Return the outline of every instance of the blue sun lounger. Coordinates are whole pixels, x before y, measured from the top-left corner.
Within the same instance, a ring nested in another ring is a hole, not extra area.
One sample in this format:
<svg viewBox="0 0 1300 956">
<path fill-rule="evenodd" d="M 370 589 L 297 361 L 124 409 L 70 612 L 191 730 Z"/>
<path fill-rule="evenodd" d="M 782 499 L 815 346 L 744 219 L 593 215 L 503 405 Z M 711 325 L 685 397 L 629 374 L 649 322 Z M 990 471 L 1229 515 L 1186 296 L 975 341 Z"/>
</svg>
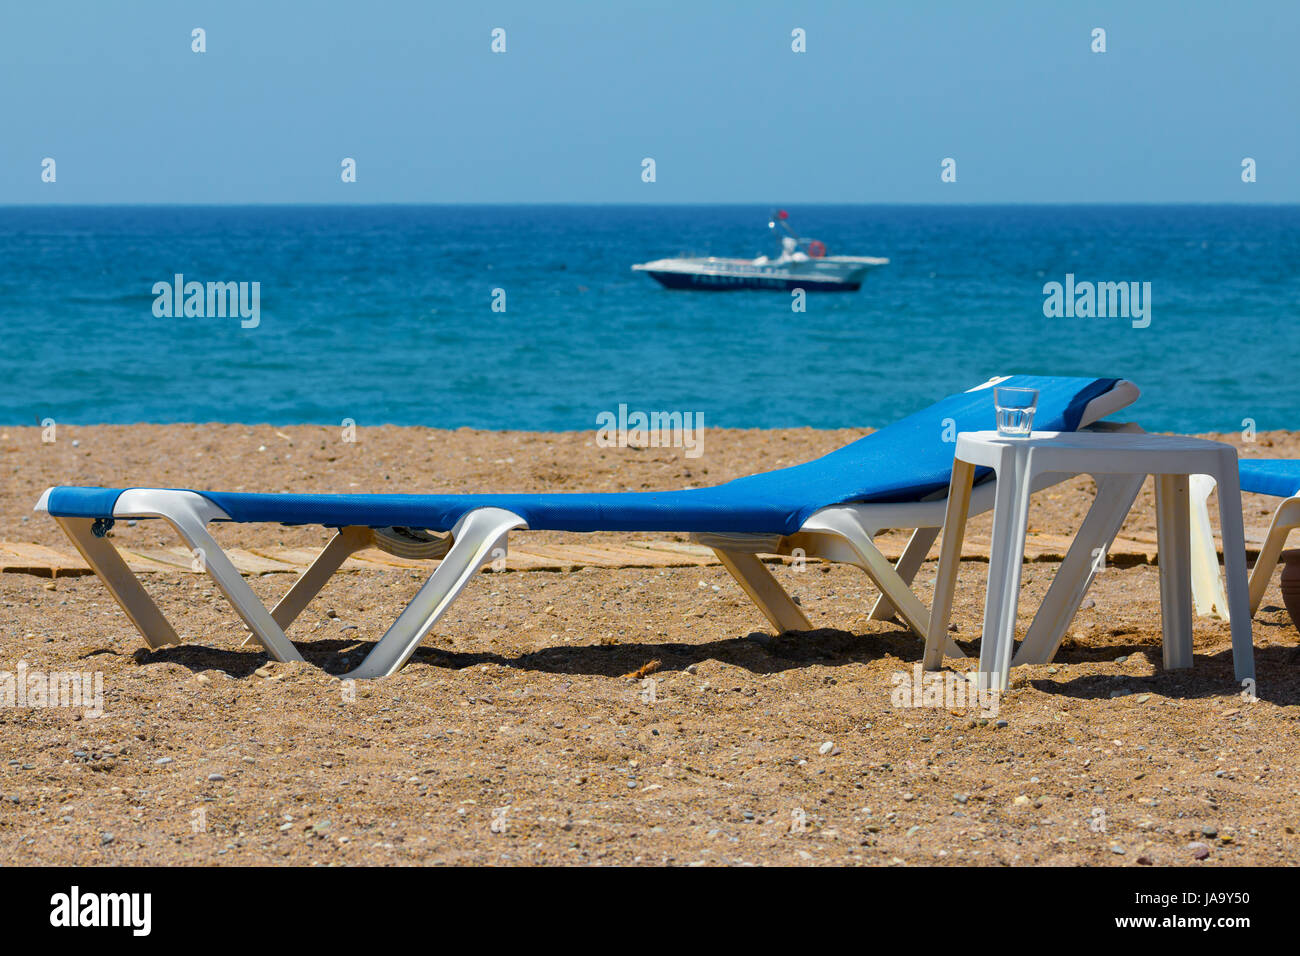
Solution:
<svg viewBox="0 0 1300 956">
<path fill-rule="evenodd" d="M 923 640 L 929 613 L 908 587 L 943 523 L 956 433 L 994 426 L 992 386 L 1000 382 L 1039 389 L 1036 428 L 1069 431 L 1092 424 L 1136 400 L 1139 391 L 1129 383 L 1115 379 L 1015 376 L 994 380 L 941 401 L 812 462 L 741 478 L 715 487 L 659 492 L 582 494 L 248 494 L 174 489 L 55 487 L 45 491 L 35 509 L 53 516 L 153 648 L 180 640 L 106 536 L 116 518 L 163 518 L 175 528 L 269 654 L 279 661 L 303 660 L 284 632 L 350 554 L 371 546 L 404 558 L 442 559 L 430 578 L 364 660 L 344 677 L 376 678 L 399 670 L 478 569 L 503 555 L 511 530 L 686 532 L 710 547 L 779 632 L 811 629 L 807 618 L 756 555 L 797 553 L 861 566 L 883 593 L 872 610 L 874 620 L 899 616 Z M 339 529 L 337 534 L 273 609 L 266 610 L 206 529 L 210 521 L 316 524 Z M 871 541 L 875 533 L 892 528 L 916 529 L 898 564 L 892 566 Z M 971 514 L 989 510 L 994 502 L 991 481 L 972 494 Z M 965 656 L 949 641 L 950 655 Z"/>
<path fill-rule="evenodd" d="M 1258 557 L 1250 573 L 1249 589 L 1251 617 L 1257 612 L 1290 531 L 1300 526 L 1300 460 L 1239 458 L 1240 491 L 1284 499 L 1276 509 Z M 1191 494 L 1193 549 L 1193 594 L 1198 614 L 1229 620 L 1228 607 L 1222 579 L 1218 573 L 1218 560 L 1209 522 L 1208 498 L 1216 484 L 1207 476 L 1196 476 L 1189 488 Z"/>
</svg>

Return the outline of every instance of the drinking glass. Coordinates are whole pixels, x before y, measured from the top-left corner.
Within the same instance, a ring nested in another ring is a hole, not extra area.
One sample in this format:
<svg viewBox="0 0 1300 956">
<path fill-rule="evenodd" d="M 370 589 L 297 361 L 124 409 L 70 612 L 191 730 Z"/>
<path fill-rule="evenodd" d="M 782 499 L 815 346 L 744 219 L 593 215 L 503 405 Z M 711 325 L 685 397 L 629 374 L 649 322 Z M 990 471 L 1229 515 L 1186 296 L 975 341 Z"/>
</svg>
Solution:
<svg viewBox="0 0 1300 956">
<path fill-rule="evenodd" d="M 1027 437 L 1031 432 L 1039 392 L 1034 389 L 1014 387 L 994 387 L 997 431 L 1001 437 Z"/>
</svg>

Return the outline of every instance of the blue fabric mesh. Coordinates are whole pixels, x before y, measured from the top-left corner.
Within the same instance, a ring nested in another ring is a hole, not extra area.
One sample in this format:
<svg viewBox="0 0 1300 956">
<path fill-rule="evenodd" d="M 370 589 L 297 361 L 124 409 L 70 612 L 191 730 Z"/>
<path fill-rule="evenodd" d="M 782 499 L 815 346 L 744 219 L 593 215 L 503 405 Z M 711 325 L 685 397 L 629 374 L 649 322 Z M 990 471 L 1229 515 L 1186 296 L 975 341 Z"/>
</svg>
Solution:
<svg viewBox="0 0 1300 956">
<path fill-rule="evenodd" d="M 992 388 L 955 394 L 829 454 L 805 464 L 748 476 L 714 487 L 661 492 L 530 494 L 272 494 L 201 492 L 237 522 L 408 527 L 447 531 L 470 509 L 493 506 L 516 512 L 535 530 L 793 534 L 816 509 L 841 503 L 915 501 L 948 486 L 955 444 L 949 439 L 955 432 L 992 429 L 995 425 Z M 1113 388 L 1118 380 L 1015 375 L 1004 384 L 1039 389 L 1039 403 L 1033 426 L 1039 430 L 1075 431 L 1088 402 Z M 63 516 L 108 517 L 121 490 L 59 487 L 50 494 L 50 513 Z"/>
<path fill-rule="evenodd" d="M 1240 482 L 1243 491 L 1281 497 L 1290 497 L 1300 494 L 1300 460 L 1280 459 L 1241 459 L 1239 463 Z"/>
</svg>

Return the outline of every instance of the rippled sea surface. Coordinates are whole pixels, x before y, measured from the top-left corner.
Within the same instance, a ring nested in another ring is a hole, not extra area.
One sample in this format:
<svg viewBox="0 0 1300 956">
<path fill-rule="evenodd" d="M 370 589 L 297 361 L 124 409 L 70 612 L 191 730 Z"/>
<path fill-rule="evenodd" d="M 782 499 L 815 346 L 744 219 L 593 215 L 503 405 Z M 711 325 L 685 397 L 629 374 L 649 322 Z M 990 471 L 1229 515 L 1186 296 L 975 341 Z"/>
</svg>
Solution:
<svg viewBox="0 0 1300 956">
<path fill-rule="evenodd" d="M 680 253 L 750 256 L 769 251 L 768 207 L 396 206 L 388 207 L 25 207 L 0 209 L 0 422 L 151 422 L 388 423 L 542 430 L 593 429 L 597 413 L 619 407 L 702 412 L 706 426 L 875 426 L 1001 372 L 1125 377 L 1144 390 L 1130 416 L 1152 430 L 1237 431 L 1248 417 L 1261 429 L 1300 426 L 1300 206 L 791 207 L 793 225 L 839 254 L 889 256 L 858 293 L 810 295 L 805 313 L 793 313 L 788 292 L 671 292 L 629 269 L 633 263 Z M 260 282 L 260 325 L 246 330 L 237 318 L 156 318 L 153 285 L 178 273 L 188 280 Z M 1081 282 L 1151 282 L 1151 325 L 1137 329 L 1125 318 L 1045 318 L 1043 285 L 1069 273 Z M 494 289 L 504 290 L 505 312 L 493 311 Z"/>
</svg>

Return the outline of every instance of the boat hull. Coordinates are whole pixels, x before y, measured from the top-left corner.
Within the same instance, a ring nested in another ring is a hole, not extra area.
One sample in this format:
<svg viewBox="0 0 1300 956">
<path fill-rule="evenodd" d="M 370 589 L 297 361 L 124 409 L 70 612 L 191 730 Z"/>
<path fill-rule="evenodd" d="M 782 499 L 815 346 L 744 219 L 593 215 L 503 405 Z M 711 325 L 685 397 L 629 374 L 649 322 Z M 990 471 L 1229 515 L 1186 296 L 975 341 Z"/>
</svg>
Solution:
<svg viewBox="0 0 1300 956">
<path fill-rule="evenodd" d="M 787 291 L 799 289 L 810 292 L 850 292 L 859 290 L 867 273 L 872 269 L 888 263 L 888 259 L 860 257 L 821 257 L 792 262 L 754 261 L 712 258 L 684 258 L 659 260 L 633 266 L 634 270 L 646 273 L 666 288 L 679 290 L 724 291 L 746 290 Z"/>
<path fill-rule="evenodd" d="M 646 269 L 647 274 L 665 287 L 671 289 L 690 289 L 706 291 L 765 290 L 788 291 L 800 288 L 810 291 L 827 291 L 850 292 L 860 290 L 862 280 L 850 281 L 811 280 L 806 277 L 789 277 L 750 275 L 733 275 L 690 273 L 667 271 L 657 271 Z"/>
</svg>

